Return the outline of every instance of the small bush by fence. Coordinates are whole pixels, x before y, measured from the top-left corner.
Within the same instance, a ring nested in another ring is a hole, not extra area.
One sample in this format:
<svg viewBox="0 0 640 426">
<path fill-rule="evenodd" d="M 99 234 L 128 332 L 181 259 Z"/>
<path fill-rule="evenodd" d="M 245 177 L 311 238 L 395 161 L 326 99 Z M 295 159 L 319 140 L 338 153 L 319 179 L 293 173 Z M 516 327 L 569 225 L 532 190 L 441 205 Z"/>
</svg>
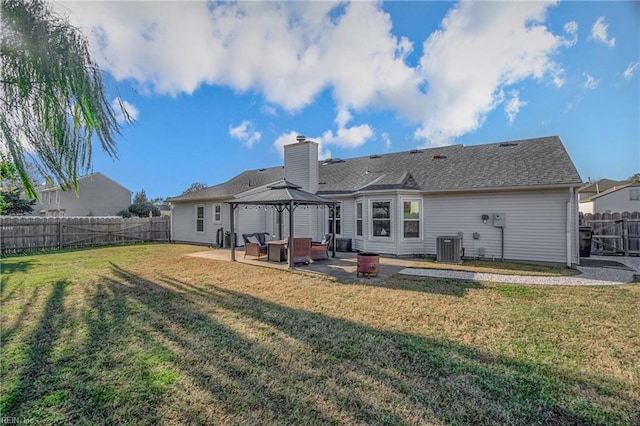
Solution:
<svg viewBox="0 0 640 426">
<path fill-rule="evenodd" d="M 139 218 L 99 217 L 22 217 L 2 216 L 0 220 L 0 254 L 52 249 L 101 245 L 110 245 L 134 242 L 157 241 L 169 242 L 170 238 L 170 219 L 166 217 Z"/>
</svg>

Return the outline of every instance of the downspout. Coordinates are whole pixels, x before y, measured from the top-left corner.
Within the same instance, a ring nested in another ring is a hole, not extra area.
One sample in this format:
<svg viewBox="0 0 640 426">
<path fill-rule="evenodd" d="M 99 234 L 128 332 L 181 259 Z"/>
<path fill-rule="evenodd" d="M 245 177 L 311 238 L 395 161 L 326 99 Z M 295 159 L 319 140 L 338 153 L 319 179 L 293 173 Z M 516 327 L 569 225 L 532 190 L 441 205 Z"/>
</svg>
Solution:
<svg viewBox="0 0 640 426">
<path fill-rule="evenodd" d="M 572 211 L 573 191 L 571 187 L 569 187 L 569 193 L 566 204 L 566 263 L 568 268 L 571 268 L 571 245 L 572 247 L 571 240 L 572 218 L 571 213 Z"/>
</svg>

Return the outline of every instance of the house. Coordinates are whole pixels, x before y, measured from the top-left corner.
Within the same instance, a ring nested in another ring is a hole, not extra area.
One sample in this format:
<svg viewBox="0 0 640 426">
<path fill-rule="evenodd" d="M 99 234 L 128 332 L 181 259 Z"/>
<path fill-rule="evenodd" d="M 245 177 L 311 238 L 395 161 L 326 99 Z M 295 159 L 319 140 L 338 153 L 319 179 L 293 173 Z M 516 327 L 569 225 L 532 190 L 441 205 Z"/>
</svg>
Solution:
<svg viewBox="0 0 640 426">
<path fill-rule="evenodd" d="M 114 216 L 131 205 L 131 191 L 99 172 L 78 178 L 78 194 L 72 189 L 64 191 L 58 186 L 38 188 L 39 201 L 34 207 L 34 213 L 43 216 Z"/>
<path fill-rule="evenodd" d="M 582 213 L 598 213 L 633 212 L 640 211 L 640 183 L 625 182 L 613 181 L 604 179 L 579 189 L 579 211 Z M 599 186 L 594 190 L 595 185 Z"/>
<path fill-rule="evenodd" d="M 461 236 L 466 257 L 479 257 L 561 263 L 569 266 L 578 264 L 578 202 L 576 190 L 583 182 L 558 136 L 471 146 L 456 145 L 347 159 L 318 160 L 318 144 L 304 139 L 285 146 L 284 166 L 245 171 L 224 183 L 169 199 L 173 206 L 172 225 L 173 241 L 220 245 L 224 231 L 230 229 L 230 207 L 225 203 L 284 179 L 298 185 L 305 191 L 337 201 L 335 229 L 338 244 L 347 242 L 353 250 L 401 256 L 436 254 L 438 236 Z M 234 223 L 238 233 L 263 232 L 277 234 L 279 217 L 274 208 L 266 206 L 244 206 L 235 210 Z M 301 206 L 294 211 L 295 235 L 320 240 L 325 233 L 332 232 L 330 210 L 323 206 Z M 283 227 L 287 229 L 287 218 L 285 214 Z"/>
</svg>

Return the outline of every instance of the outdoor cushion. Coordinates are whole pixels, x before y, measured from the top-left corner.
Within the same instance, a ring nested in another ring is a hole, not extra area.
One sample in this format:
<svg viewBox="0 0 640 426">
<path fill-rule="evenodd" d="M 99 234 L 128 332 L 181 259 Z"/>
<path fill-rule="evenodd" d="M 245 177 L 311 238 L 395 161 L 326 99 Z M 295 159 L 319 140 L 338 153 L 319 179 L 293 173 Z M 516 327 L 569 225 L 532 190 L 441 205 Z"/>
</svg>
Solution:
<svg viewBox="0 0 640 426">
<path fill-rule="evenodd" d="M 253 235 L 249 235 L 248 237 L 247 235 L 247 242 L 260 245 L 264 245 L 262 244 L 261 244 L 257 236 Z"/>
</svg>

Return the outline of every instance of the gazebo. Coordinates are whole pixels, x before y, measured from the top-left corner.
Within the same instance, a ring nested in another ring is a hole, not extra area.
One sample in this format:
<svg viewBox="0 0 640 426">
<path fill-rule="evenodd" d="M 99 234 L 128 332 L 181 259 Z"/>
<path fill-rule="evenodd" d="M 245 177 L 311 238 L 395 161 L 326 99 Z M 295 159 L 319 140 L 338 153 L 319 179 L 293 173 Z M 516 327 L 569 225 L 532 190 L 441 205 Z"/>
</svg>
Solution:
<svg viewBox="0 0 640 426">
<path fill-rule="evenodd" d="M 282 213 L 287 209 L 289 213 L 289 228 L 288 261 L 289 269 L 293 268 L 294 228 L 294 211 L 298 206 L 307 205 L 327 205 L 334 213 L 332 216 L 334 222 L 332 228 L 332 257 L 335 257 L 335 209 L 337 202 L 305 191 L 299 186 L 283 179 L 267 186 L 261 191 L 246 195 L 227 202 L 230 206 L 230 221 L 231 235 L 235 234 L 234 221 L 234 213 L 236 208 L 241 205 L 256 205 L 273 206 L 280 216 L 279 225 L 280 237 L 282 234 Z M 235 261 L 235 244 L 231 243 L 231 261 Z"/>
</svg>

